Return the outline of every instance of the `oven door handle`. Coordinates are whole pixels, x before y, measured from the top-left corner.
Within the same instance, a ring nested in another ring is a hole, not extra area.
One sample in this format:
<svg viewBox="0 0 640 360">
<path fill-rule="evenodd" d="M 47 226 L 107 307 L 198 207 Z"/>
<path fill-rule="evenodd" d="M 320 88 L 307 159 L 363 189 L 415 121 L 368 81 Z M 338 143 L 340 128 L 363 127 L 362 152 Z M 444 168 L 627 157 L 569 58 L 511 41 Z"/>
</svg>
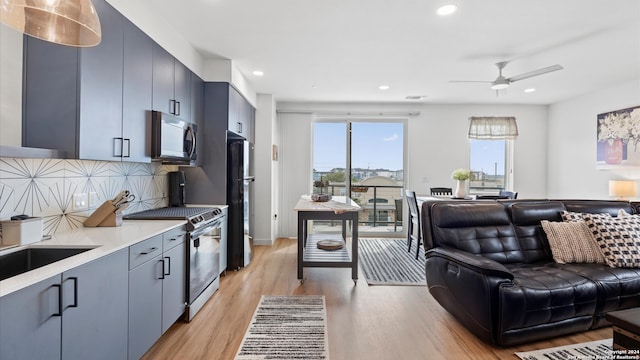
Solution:
<svg viewBox="0 0 640 360">
<path fill-rule="evenodd" d="M 222 222 L 219 218 L 204 227 L 196 229 L 190 232 L 190 238 L 193 239 L 200 237 L 200 236 L 220 227 Z"/>
</svg>

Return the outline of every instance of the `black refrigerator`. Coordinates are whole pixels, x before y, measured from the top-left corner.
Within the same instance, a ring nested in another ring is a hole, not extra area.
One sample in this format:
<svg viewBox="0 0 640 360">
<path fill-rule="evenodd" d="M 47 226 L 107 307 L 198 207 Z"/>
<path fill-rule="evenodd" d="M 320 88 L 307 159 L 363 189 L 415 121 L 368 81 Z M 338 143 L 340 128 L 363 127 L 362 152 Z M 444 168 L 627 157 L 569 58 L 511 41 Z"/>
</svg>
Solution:
<svg viewBox="0 0 640 360">
<path fill-rule="evenodd" d="M 253 150 L 253 145 L 244 138 L 228 130 L 227 135 L 227 182 L 228 225 L 227 270 L 236 270 L 249 264 L 251 259 L 251 244 L 250 240 L 251 226 L 251 201 L 254 178 L 251 171 L 252 167 L 251 163 Z"/>
</svg>

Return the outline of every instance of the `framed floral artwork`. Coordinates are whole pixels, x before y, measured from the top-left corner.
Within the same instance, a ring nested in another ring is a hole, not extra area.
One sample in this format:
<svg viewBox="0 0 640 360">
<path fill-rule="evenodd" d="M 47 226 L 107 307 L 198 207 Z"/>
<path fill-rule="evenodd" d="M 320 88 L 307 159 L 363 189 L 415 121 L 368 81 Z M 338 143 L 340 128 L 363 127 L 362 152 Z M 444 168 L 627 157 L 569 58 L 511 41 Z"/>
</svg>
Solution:
<svg viewBox="0 0 640 360">
<path fill-rule="evenodd" d="M 601 169 L 611 169 L 628 166 L 640 167 L 640 106 L 603 113 L 597 115 L 597 166 Z"/>
</svg>

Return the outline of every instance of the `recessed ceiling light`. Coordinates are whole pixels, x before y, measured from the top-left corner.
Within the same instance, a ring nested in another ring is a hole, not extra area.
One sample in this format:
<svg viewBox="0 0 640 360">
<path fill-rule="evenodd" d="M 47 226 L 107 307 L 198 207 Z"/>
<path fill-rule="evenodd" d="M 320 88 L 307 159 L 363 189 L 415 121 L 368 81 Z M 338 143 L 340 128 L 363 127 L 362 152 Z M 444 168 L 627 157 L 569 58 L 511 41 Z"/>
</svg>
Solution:
<svg viewBox="0 0 640 360">
<path fill-rule="evenodd" d="M 383 90 L 388 90 L 390 87 L 387 85 L 382 85 L 378 87 L 380 88 L 378 89 Z"/>
<path fill-rule="evenodd" d="M 259 70 L 255 70 L 254 72 L 253 70 L 253 75 L 258 76 L 263 76 L 264 74 L 264 72 Z"/>
<path fill-rule="evenodd" d="M 537 90 L 534 88 L 528 88 L 523 91 L 527 93 L 535 92 Z"/>
<path fill-rule="evenodd" d="M 437 10 L 437 14 L 441 16 L 444 16 L 449 15 L 453 13 L 458 9 L 457 5 L 453 4 L 449 4 L 441 6 Z"/>
</svg>

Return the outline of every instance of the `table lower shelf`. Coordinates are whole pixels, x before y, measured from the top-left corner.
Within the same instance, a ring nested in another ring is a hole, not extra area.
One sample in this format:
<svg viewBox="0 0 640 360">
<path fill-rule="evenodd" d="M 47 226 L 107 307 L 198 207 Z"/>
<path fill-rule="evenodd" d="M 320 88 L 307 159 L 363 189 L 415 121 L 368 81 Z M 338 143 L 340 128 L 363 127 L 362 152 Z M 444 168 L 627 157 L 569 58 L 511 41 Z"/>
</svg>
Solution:
<svg viewBox="0 0 640 360">
<path fill-rule="evenodd" d="M 304 252 L 302 264 L 305 267 L 351 267 L 353 266 L 351 255 L 347 249 L 347 245 L 341 235 L 337 234 L 309 234 Z M 344 246 L 340 249 L 336 250 L 325 250 L 317 248 L 317 242 L 321 240 L 335 240 L 343 242 Z"/>
</svg>

